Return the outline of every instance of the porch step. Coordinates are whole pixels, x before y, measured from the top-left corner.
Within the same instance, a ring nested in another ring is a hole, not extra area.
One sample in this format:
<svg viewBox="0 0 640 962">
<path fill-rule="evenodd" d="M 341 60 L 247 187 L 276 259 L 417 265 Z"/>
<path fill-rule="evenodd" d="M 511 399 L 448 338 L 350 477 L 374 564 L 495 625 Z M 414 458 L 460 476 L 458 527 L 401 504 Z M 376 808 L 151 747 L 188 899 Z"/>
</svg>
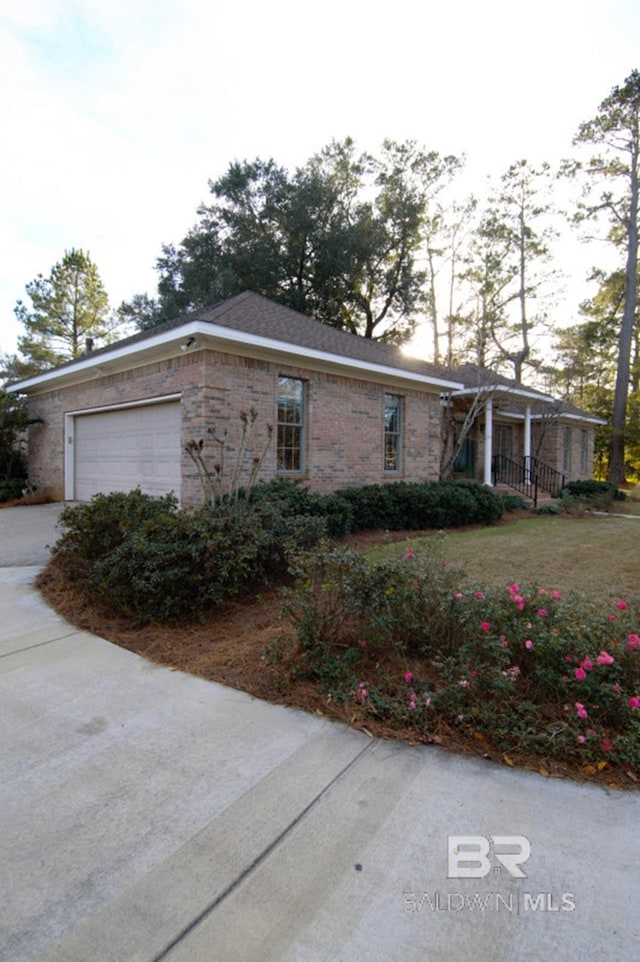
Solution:
<svg viewBox="0 0 640 962">
<path fill-rule="evenodd" d="M 521 492 L 504 484 L 498 484 L 493 487 L 494 493 L 501 495 L 510 495 L 519 497 L 527 504 L 533 506 L 533 497 L 529 497 Z M 557 503 L 557 499 L 547 492 L 538 491 L 537 507 L 539 508 L 545 505 L 552 505 Z"/>
</svg>

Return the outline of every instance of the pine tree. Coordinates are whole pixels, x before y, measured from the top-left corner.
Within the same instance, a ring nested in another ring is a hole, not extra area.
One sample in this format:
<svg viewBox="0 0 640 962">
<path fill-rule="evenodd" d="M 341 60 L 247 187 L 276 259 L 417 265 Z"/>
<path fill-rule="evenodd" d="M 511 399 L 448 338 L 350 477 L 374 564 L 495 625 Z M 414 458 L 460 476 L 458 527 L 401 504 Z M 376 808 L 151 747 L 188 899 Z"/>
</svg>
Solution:
<svg viewBox="0 0 640 962">
<path fill-rule="evenodd" d="M 86 252 L 73 249 L 65 252 L 63 259 L 54 265 L 48 278 L 40 274 L 25 287 L 31 302 L 31 307 L 19 300 L 14 312 L 25 328 L 26 333 L 18 339 L 18 349 L 32 370 L 43 370 L 79 356 L 85 351 L 88 338 L 95 342 L 109 339 L 111 328 L 108 298 L 97 269 Z"/>
</svg>

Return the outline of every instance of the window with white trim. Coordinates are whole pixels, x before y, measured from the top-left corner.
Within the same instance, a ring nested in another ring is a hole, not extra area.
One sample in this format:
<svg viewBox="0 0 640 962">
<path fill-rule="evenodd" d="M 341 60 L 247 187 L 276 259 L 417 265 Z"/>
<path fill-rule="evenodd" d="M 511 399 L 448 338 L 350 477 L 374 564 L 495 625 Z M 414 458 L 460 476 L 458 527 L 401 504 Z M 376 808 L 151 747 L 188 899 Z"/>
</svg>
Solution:
<svg viewBox="0 0 640 962">
<path fill-rule="evenodd" d="M 277 413 L 277 472 L 302 472 L 304 468 L 304 445 L 305 397 L 304 382 L 300 379 L 281 376 L 278 380 Z"/>
<path fill-rule="evenodd" d="M 401 468 L 402 434 L 402 399 L 399 395 L 391 394 L 384 394 L 384 472 L 399 472 Z"/>
</svg>

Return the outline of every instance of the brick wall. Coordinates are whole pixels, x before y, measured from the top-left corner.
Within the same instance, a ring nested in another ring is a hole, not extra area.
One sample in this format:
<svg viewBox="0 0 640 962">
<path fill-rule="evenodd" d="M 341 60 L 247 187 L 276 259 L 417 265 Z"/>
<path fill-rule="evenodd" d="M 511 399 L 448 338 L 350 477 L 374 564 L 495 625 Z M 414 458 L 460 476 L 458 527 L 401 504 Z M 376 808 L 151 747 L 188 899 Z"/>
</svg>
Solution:
<svg viewBox="0 0 640 962">
<path fill-rule="evenodd" d="M 299 477 L 314 490 L 327 493 L 341 487 L 398 480 L 419 481 L 438 478 L 440 441 L 440 407 L 438 393 L 407 390 L 287 365 L 232 356 L 212 351 L 202 351 L 117 374 L 97 377 L 78 385 L 37 395 L 29 400 L 31 416 L 42 418 L 44 423 L 31 427 L 29 448 L 30 480 L 60 499 L 64 496 L 64 413 L 136 402 L 173 394 L 181 396 L 182 503 L 201 503 L 203 494 L 196 467 L 183 449 L 189 440 L 204 439 L 204 454 L 209 464 L 219 463 L 221 450 L 208 428 L 218 437 L 225 435 L 225 465 L 227 478 L 235 465 L 241 432 L 240 411 L 257 410 L 253 442 L 247 449 L 242 477 L 247 479 L 253 458 L 264 449 L 267 424 L 275 426 L 278 376 L 301 378 L 305 385 L 305 471 Z M 403 411 L 402 470 L 387 474 L 383 471 L 384 409 L 385 390 L 402 397 Z M 267 481 L 276 475 L 275 433 L 262 466 L 260 479 Z"/>
<path fill-rule="evenodd" d="M 533 441 L 534 452 L 539 449 L 539 458 L 566 476 L 566 480 L 584 480 L 593 478 L 594 462 L 594 427 L 570 421 L 555 420 L 534 426 Z"/>
</svg>

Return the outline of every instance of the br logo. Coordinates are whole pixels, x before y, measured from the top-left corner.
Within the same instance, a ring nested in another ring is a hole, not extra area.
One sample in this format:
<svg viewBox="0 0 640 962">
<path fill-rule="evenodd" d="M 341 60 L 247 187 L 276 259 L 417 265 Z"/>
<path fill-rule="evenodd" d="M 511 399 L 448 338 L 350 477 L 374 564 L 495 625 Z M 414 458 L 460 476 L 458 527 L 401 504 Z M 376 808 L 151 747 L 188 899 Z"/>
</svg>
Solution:
<svg viewBox="0 0 640 962">
<path fill-rule="evenodd" d="M 513 878 L 527 878 L 520 866 L 531 856 L 531 844 L 526 837 L 517 835 L 508 836 L 456 835 L 448 837 L 448 878 L 483 878 L 491 872 L 498 874 L 505 868 Z"/>
</svg>

